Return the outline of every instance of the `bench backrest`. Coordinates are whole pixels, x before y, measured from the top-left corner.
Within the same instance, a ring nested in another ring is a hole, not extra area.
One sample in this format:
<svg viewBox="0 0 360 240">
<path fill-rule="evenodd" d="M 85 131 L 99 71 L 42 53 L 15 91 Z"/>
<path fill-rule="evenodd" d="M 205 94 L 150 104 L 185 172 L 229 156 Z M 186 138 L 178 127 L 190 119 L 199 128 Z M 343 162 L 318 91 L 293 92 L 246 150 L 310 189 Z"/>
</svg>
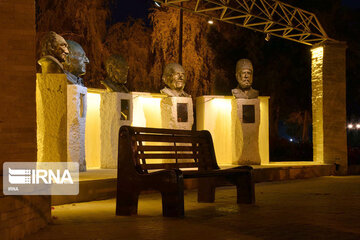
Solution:
<svg viewBox="0 0 360 240">
<path fill-rule="evenodd" d="M 121 158 L 131 157 L 135 167 L 138 173 L 147 173 L 147 170 L 154 169 L 168 169 L 191 168 L 197 168 L 201 170 L 219 169 L 216 160 L 211 134 L 207 131 L 196 131 L 148 128 L 133 127 L 127 126 L 121 126 L 119 136 L 119 164 L 121 164 Z M 127 147 L 129 154 L 123 154 Z M 129 162 L 129 159 L 122 159 Z"/>
</svg>

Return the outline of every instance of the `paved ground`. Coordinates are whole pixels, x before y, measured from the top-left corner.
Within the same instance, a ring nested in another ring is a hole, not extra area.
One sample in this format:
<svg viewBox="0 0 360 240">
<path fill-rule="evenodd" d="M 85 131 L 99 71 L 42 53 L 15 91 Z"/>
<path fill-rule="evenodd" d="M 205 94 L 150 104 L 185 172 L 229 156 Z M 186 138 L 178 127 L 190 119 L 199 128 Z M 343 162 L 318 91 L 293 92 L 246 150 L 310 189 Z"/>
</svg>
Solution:
<svg viewBox="0 0 360 240">
<path fill-rule="evenodd" d="M 156 240 L 169 239 L 195 240 L 202 239 L 217 240 L 262 239 L 335 239 L 340 240 L 353 239 L 360 240 L 360 176 L 350 176 L 346 177 L 324 177 L 306 180 L 301 180 L 256 184 L 256 205 L 236 205 L 235 188 L 228 187 L 217 189 L 216 200 L 214 204 L 196 203 L 196 191 L 187 191 L 185 198 L 185 219 L 162 218 L 160 194 L 142 194 L 139 203 L 139 216 L 125 217 L 115 217 L 115 199 L 58 206 L 53 210 L 54 223 L 36 234 L 26 238 L 30 240 L 60 240 L 77 239 L 81 240 L 136 239 Z"/>
</svg>

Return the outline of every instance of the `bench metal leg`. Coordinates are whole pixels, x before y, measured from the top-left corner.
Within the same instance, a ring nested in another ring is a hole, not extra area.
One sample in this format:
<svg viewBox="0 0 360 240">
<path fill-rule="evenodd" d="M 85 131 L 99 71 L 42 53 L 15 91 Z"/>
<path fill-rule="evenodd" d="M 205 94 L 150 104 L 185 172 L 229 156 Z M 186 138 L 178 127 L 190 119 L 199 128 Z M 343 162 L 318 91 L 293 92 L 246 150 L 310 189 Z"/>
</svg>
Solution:
<svg viewBox="0 0 360 240">
<path fill-rule="evenodd" d="M 236 181 L 237 193 L 237 203 L 240 203 L 251 204 L 255 203 L 255 187 L 251 173 L 249 173 L 249 174 L 237 177 Z"/>
<path fill-rule="evenodd" d="M 213 178 L 202 178 L 197 181 L 199 181 L 198 194 L 198 202 L 209 203 L 213 203 L 215 200 L 215 179 Z"/>
<path fill-rule="evenodd" d="M 166 217 L 183 217 L 184 215 L 184 193 L 183 189 L 179 189 L 179 191 L 171 192 L 162 192 L 162 202 L 163 216 Z"/>
<path fill-rule="evenodd" d="M 121 216 L 137 215 L 138 203 L 139 193 L 120 191 L 118 190 L 117 194 L 116 203 L 116 215 Z"/>
</svg>

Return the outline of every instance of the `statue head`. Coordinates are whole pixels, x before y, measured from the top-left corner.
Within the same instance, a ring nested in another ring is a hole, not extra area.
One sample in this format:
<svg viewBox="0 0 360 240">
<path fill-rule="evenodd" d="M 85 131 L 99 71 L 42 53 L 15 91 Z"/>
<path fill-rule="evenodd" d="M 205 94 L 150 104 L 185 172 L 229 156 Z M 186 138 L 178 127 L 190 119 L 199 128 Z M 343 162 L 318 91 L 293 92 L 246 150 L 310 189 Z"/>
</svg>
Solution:
<svg viewBox="0 0 360 240">
<path fill-rule="evenodd" d="M 162 77 L 163 82 L 172 90 L 181 91 L 184 89 L 186 81 L 186 77 L 184 68 L 179 64 L 175 63 L 170 63 L 165 66 Z"/>
<path fill-rule="evenodd" d="M 127 81 L 129 67 L 127 63 L 123 57 L 119 55 L 111 55 L 107 60 L 105 64 L 106 69 L 108 76 L 108 77 L 112 82 L 117 83 L 125 84 Z"/>
<path fill-rule="evenodd" d="M 240 86 L 240 88 L 244 89 L 248 89 L 251 87 L 253 80 L 253 67 L 251 61 L 247 59 L 241 59 L 237 62 L 236 67 L 236 78 Z"/>
<path fill-rule="evenodd" d="M 63 62 L 66 60 L 66 56 L 69 54 L 68 45 L 64 38 L 61 36 L 52 31 L 49 31 L 43 38 L 41 42 L 41 56 L 45 56 L 49 55 L 55 57 L 59 62 Z"/>
<path fill-rule="evenodd" d="M 66 59 L 65 69 L 74 75 L 78 77 L 84 75 L 86 72 L 86 66 L 89 62 L 89 60 L 86 55 L 81 45 L 74 41 L 70 40 L 66 40 L 68 47 L 69 53 Z"/>
</svg>

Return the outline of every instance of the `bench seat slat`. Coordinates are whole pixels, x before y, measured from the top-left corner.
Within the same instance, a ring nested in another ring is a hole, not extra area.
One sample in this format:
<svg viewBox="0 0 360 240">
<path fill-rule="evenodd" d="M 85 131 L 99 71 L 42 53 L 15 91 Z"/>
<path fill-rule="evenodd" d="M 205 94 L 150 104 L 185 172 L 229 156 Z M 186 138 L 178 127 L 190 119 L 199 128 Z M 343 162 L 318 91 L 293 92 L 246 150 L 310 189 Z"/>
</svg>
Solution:
<svg viewBox="0 0 360 240">
<path fill-rule="evenodd" d="M 161 142 L 167 142 L 186 143 L 205 143 L 207 142 L 206 139 L 198 137 L 186 136 L 180 136 L 162 135 L 145 134 L 143 135 L 135 135 L 135 139 L 136 141 Z"/>
<path fill-rule="evenodd" d="M 136 127 L 132 127 L 132 128 L 136 134 L 141 133 L 153 133 L 170 134 L 185 135 L 189 136 L 197 134 L 197 132 L 195 131 L 183 130 L 175 129 L 171 129 L 153 128 Z"/>
<path fill-rule="evenodd" d="M 199 151 L 200 149 L 199 147 L 187 146 L 156 146 L 148 145 L 144 145 L 142 146 L 137 146 L 137 150 L 140 151 L 160 151 Z"/>
<path fill-rule="evenodd" d="M 184 153 L 178 154 L 168 154 L 164 153 L 154 154 L 146 154 L 140 153 L 139 155 L 138 153 L 138 158 L 143 159 L 192 159 L 197 158 L 197 154 L 191 154 L 193 153 L 187 154 L 182 154 Z"/>
<path fill-rule="evenodd" d="M 187 171 L 183 171 L 184 180 L 186 178 L 192 178 L 211 177 L 216 177 L 234 175 L 243 174 L 245 175 L 249 173 L 249 169 L 244 169 L 246 168 L 240 169 L 242 168 L 238 169 L 225 169 L 221 170 L 221 169 L 216 170 L 200 171 L 193 170 Z"/>
<path fill-rule="evenodd" d="M 152 170 L 159 169 L 170 169 L 187 168 L 194 168 L 198 167 L 198 164 L 194 162 L 189 162 L 191 163 L 168 163 L 150 164 L 142 164 L 141 167 L 144 170 L 149 170 L 154 169 Z"/>
</svg>

